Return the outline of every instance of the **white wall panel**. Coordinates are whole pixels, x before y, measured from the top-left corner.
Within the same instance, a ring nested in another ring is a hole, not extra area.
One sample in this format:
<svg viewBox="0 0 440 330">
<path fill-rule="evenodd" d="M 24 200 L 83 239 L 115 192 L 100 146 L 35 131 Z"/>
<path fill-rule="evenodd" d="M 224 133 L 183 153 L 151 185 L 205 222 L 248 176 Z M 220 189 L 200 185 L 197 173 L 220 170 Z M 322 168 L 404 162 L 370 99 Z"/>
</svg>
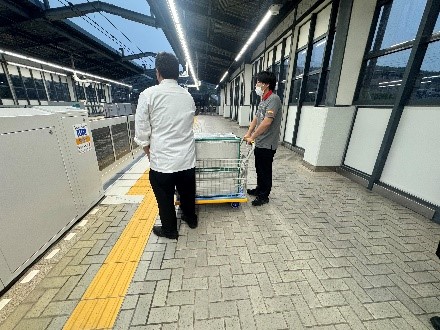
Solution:
<svg viewBox="0 0 440 330">
<path fill-rule="evenodd" d="M 289 36 L 286 41 L 286 44 L 285 57 L 288 56 L 289 56 L 291 50 L 292 44 L 292 36 Z"/>
<path fill-rule="evenodd" d="M 7 67 L 8 71 L 10 75 L 19 75 L 17 67 L 14 65 L 12 65 L 8 64 Z"/>
<path fill-rule="evenodd" d="M 326 33 L 327 33 L 328 29 L 329 22 L 331 10 L 331 5 L 329 5 L 317 14 L 316 24 L 314 34 L 314 39 Z"/>
<path fill-rule="evenodd" d="M 383 138 L 388 122 L 391 113 L 391 109 L 387 109 L 359 108 L 357 114 L 350 140 L 344 164 L 367 174 L 372 174 L 374 166 Z"/>
<path fill-rule="evenodd" d="M 265 67 L 266 69 L 270 67 L 272 65 L 273 53 L 273 49 L 270 49 L 270 51 L 268 51 L 267 56 L 265 59 Z"/>
<path fill-rule="evenodd" d="M 297 106 L 289 106 L 288 108 L 286 124 L 285 137 L 284 135 L 283 141 L 290 143 L 292 143 L 295 121 L 297 110 Z"/>
<path fill-rule="evenodd" d="M 32 70 L 32 72 L 34 79 L 42 79 L 41 71 L 36 70 Z"/>
<path fill-rule="evenodd" d="M 310 134 L 314 129 L 314 126 L 318 124 L 323 125 L 323 122 L 318 123 L 314 123 L 313 112 L 315 107 L 311 106 L 303 106 L 301 111 L 301 115 L 298 130 L 296 145 L 302 148 L 306 149 L 310 142 L 311 137 Z"/>
<path fill-rule="evenodd" d="M 29 69 L 27 68 L 20 67 L 20 71 L 22 76 L 25 77 L 26 77 L 30 78 L 31 76 Z"/>
<path fill-rule="evenodd" d="M 275 62 L 277 62 L 281 61 L 282 51 L 282 42 L 280 43 L 275 47 L 277 47 L 276 50 L 276 55 Z"/>
<path fill-rule="evenodd" d="M 405 192 L 420 198 L 433 204 L 440 206 L 440 108 L 418 107 L 406 107 L 403 112 L 389 155 L 382 174 L 381 181 Z"/>
<path fill-rule="evenodd" d="M 2 101 L 3 105 L 14 105 L 14 102 L 12 98 L 11 99 L 7 99 L 3 98 Z M 0 73 L 4 73 L 3 67 L 0 64 Z"/>
<path fill-rule="evenodd" d="M 325 112 L 326 114 L 324 131 L 322 133 L 319 149 L 319 153 L 316 157 L 316 164 L 311 164 L 317 166 L 341 166 L 344 154 L 346 143 L 349 135 L 355 108 L 353 107 L 331 107 L 329 108 L 319 107 L 314 109 L 318 112 Z M 304 159 L 306 162 L 307 151 L 304 155 Z"/>
<path fill-rule="evenodd" d="M 343 64 L 340 77 L 339 85 L 336 102 L 337 105 L 351 105 L 352 103 L 355 90 L 364 53 L 364 51 L 376 4 L 376 1 L 354 0 L 352 12 L 344 56 Z"/>
<path fill-rule="evenodd" d="M 303 25 L 300 29 L 298 42 L 297 49 L 298 49 L 306 45 L 308 41 L 308 36 L 310 25 L 310 21 L 309 21 Z"/>
<path fill-rule="evenodd" d="M 250 95 L 254 87 L 253 85 L 252 87 L 252 66 L 251 64 L 247 64 L 245 65 L 244 74 L 244 81 L 243 79 L 244 87 L 244 105 L 250 105 Z"/>
<path fill-rule="evenodd" d="M 301 111 L 300 125 L 298 130 L 297 145 L 305 149 L 304 156 L 304 160 L 316 167 L 324 129 L 326 121 L 326 108 L 316 108 L 312 106 L 304 106 Z"/>
</svg>

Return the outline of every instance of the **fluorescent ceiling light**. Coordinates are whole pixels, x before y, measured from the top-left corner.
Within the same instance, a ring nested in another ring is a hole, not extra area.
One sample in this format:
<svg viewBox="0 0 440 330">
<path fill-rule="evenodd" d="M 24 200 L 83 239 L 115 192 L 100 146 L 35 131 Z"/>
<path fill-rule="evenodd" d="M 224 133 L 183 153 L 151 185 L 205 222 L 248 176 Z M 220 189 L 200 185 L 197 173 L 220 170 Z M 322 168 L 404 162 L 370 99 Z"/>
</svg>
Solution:
<svg viewBox="0 0 440 330">
<path fill-rule="evenodd" d="M 392 81 L 387 81 L 378 83 L 379 85 L 388 84 L 399 82 L 403 81 L 401 80 L 396 80 Z"/>
<path fill-rule="evenodd" d="M 56 74 L 62 76 L 67 77 L 67 75 L 62 73 L 51 71 L 35 67 L 25 65 L 13 62 L 7 61 L 8 64 L 13 65 L 20 67 L 27 68 L 33 70 L 50 73 L 52 74 Z"/>
<path fill-rule="evenodd" d="M 188 47 L 183 30 L 183 28 L 179 18 L 176 6 L 174 0 L 167 0 L 168 6 L 170 10 L 173 19 L 177 34 L 180 40 L 181 45 L 184 52 L 185 57 L 187 64 L 188 65 L 194 81 L 195 86 L 196 85 L 197 89 L 199 89 L 200 82 L 198 81 L 195 70 L 194 69 Z"/>
<path fill-rule="evenodd" d="M 269 20 L 273 14 L 274 13 L 270 10 L 269 9 L 263 18 L 260 22 L 255 30 L 249 38 L 243 47 L 238 54 L 235 59 L 237 62 L 246 51 L 247 49 L 254 40 L 258 34 Z"/>
<path fill-rule="evenodd" d="M 220 81 L 221 82 L 225 79 L 228 74 L 228 71 L 226 71 L 222 77 Z"/>
<path fill-rule="evenodd" d="M 66 67 L 47 62 L 43 61 L 23 55 L 7 51 L 0 49 L 0 53 L 1 53 L 18 58 L 30 61 L 36 63 L 52 67 L 57 69 L 66 71 L 74 73 L 93 78 L 103 80 L 107 82 L 110 82 L 114 84 L 120 85 L 131 88 L 133 86 L 126 84 L 106 78 L 94 75 L 73 69 Z"/>
<path fill-rule="evenodd" d="M 426 79 L 439 78 L 440 76 L 440 75 L 436 75 L 434 76 L 430 76 L 424 77 L 421 79 Z"/>
</svg>

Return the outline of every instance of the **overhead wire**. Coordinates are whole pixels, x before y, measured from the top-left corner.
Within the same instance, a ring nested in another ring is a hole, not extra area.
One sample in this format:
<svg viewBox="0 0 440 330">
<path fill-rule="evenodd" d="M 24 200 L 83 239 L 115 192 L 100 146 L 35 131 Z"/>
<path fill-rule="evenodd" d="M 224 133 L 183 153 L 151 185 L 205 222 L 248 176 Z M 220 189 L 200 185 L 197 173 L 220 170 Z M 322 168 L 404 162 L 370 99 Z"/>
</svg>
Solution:
<svg viewBox="0 0 440 330">
<path fill-rule="evenodd" d="M 82 19 L 97 30 L 110 39 L 123 49 L 129 53 L 134 54 L 134 52 L 126 45 L 110 32 L 108 31 L 97 22 L 93 19 L 91 17 L 80 15 Z M 71 2 L 66 0 L 58 0 L 63 6 L 68 7 L 69 7 L 77 13 L 82 13 L 78 10 L 77 10 Z M 125 36 L 128 40 L 134 44 L 129 38 L 118 29 L 116 27 L 108 18 L 103 15 L 112 25 L 114 27 Z M 144 59 L 140 59 L 140 60 L 145 66 L 148 65 L 145 61 Z M 135 46 L 140 50 L 136 45 Z M 86 1 L 89 2 L 88 0 Z"/>
<path fill-rule="evenodd" d="M 126 45 L 121 42 L 114 36 L 102 27 L 99 24 L 89 17 L 80 15 L 83 20 L 103 34 L 109 38 L 123 48 L 129 50 L 129 49 Z M 63 6 L 70 6 L 72 10 L 73 10 L 77 13 L 82 14 L 81 12 L 74 8 L 72 3 L 68 1 L 64 0 L 58 0 Z M 66 4 L 67 1 L 67 5 Z"/>
<path fill-rule="evenodd" d="M 139 48 L 137 44 L 136 44 L 127 36 L 120 30 L 119 30 L 117 26 L 116 26 L 101 12 L 98 13 L 105 18 L 114 28 L 118 31 L 131 43 L 142 53 L 145 52 Z M 148 57 L 150 60 L 152 63 L 152 59 L 149 57 Z M 89 2 L 91 1 L 87 0 L 88 3 L 91 3 Z M 94 7 L 93 4 L 92 6 Z M 134 52 L 133 53 L 134 55 Z"/>
</svg>

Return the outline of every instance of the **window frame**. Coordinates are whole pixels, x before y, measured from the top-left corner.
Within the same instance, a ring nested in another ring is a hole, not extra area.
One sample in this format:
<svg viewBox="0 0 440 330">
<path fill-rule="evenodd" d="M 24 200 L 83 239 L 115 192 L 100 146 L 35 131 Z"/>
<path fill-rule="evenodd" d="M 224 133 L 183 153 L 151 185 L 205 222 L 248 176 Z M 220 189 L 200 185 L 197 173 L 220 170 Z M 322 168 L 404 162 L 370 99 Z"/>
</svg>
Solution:
<svg viewBox="0 0 440 330">
<path fill-rule="evenodd" d="M 372 49 L 372 44 L 375 39 L 376 30 L 381 23 L 379 20 L 382 7 L 390 4 L 390 8 L 391 8 L 393 0 L 382 0 L 377 3 L 365 49 L 361 67 L 353 99 L 353 105 L 360 106 L 391 106 L 399 101 L 397 94 L 392 103 L 384 103 L 379 100 L 368 100 L 359 98 L 365 76 L 367 71 L 367 64 L 369 60 L 386 56 L 395 53 L 409 49 L 411 53 L 416 45 L 416 36 L 414 39 L 406 41 L 394 46 L 377 50 Z M 407 106 L 440 106 L 440 96 L 437 101 L 432 99 L 428 100 L 414 100 L 408 99 L 405 104 Z M 440 30 L 436 34 L 434 30 L 430 37 L 420 45 L 417 46 L 422 47 L 428 47 L 430 43 L 440 40 Z M 423 24 L 421 20 L 418 30 L 420 29 L 420 25 Z M 420 66 L 416 71 L 420 72 Z M 400 89 L 404 88 L 403 83 L 400 88 Z M 427 2 L 424 11 L 428 5 L 428 0 Z M 407 63 L 406 67 L 411 64 L 412 63 Z M 433 22 L 433 29 L 435 25 L 435 22 Z M 413 89 L 415 84 L 412 85 Z"/>
</svg>

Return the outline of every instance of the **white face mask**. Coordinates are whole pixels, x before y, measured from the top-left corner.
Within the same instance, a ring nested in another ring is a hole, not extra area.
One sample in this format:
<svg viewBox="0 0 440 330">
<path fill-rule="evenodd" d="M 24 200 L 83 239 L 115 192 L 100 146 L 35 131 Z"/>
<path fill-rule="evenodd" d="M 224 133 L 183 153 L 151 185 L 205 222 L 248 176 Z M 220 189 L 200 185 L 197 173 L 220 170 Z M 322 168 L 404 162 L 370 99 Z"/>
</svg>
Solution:
<svg viewBox="0 0 440 330">
<path fill-rule="evenodd" d="M 263 91 L 261 87 L 260 86 L 256 86 L 255 91 L 258 96 L 262 96 L 264 92 Z"/>
</svg>

